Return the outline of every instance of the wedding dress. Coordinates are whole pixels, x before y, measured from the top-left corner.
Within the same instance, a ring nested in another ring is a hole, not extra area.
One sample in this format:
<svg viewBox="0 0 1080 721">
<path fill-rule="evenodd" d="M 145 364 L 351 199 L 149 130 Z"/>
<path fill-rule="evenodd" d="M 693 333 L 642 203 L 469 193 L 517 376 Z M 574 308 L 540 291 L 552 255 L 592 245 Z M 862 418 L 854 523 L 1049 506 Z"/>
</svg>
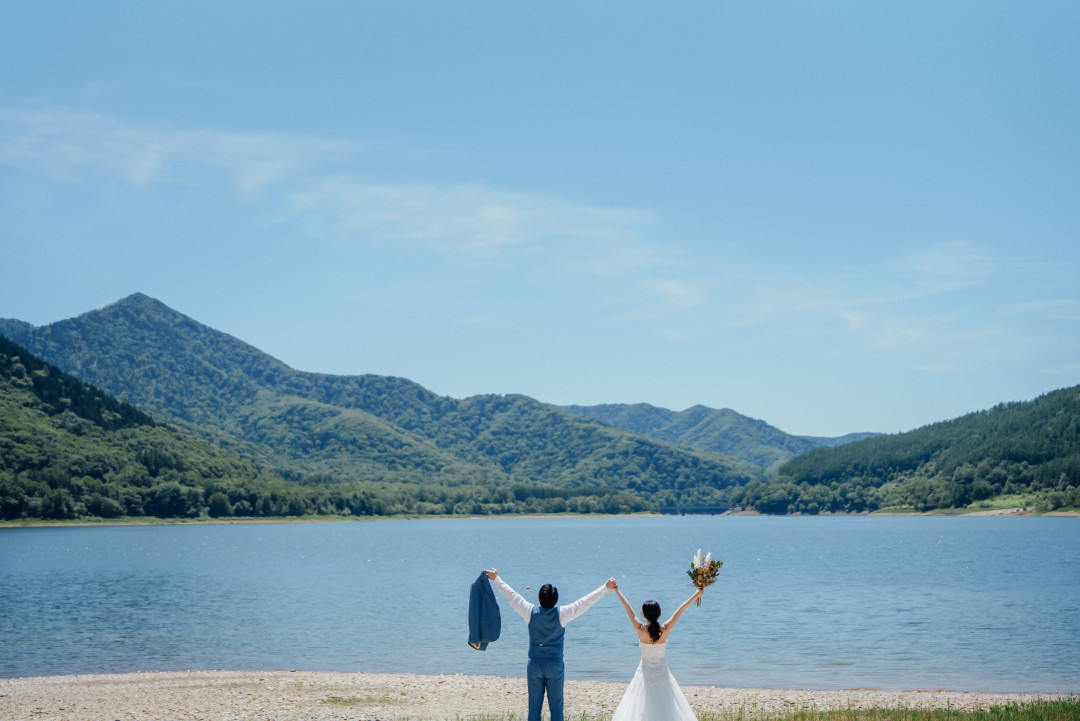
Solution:
<svg viewBox="0 0 1080 721">
<path fill-rule="evenodd" d="M 675 679 L 668 669 L 664 656 L 667 643 L 659 644 L 639 643 L 642 657 L 638 667 L 610 721 L 696 721 L 696 717 Z"/>
</svg>

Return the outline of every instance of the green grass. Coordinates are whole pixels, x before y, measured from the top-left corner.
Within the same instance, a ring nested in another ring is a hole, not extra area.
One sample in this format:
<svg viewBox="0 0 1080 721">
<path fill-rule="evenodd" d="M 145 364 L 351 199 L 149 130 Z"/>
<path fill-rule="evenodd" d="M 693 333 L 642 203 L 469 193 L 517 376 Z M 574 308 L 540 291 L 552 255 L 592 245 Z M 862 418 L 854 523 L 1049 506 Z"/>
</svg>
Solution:
<svg viewBox="0 0 1080 721">
<path fill-rule="evenodd" d="M 368 696 L 363 697 L 351 696 L 328 696 L 321 701 L 322 705 L 347 707 L 352 707 L 364 705 L 378 705 L 385 706 L 405 703 L 406 699 L 398 697 L 393 697 L 384 694 L 382 697 Z M 406 695 L 403 691 L 400 696 L 404 697 Z"/>
<path fill-rule="evenodd" d="M 960 711 L 955 709 L 897 708 L 846 709 L 830 711 L 821 711 L 813 709 L 799 709 L 746 717 L 741 710 L 717 715 L 705 712 L 698 721 L 956 721 L 1077 721 L 1080 717 L 1080 698 L 1070 698 L 992 707 L 985 711 Z"/>
<path fill-rule="evenodd" d="M 362 698 L 354 696 L 343 697 L 335 696 L 329 696 L 320 703 L 326 705 L 347 707 L 377 703 L 378 699 L 367 697 Z"/>
<path fill-rule="evenodd" d="M 870 515 L 924 515 L 957 516 L 968 514 L 973 512 L 992 511 L 1003 511 L 1015 508 L 1034 509 L 1030 512 L 1033 516 L 1051 512 L 1050 505 L 1046 501 L 1044 496 L 1037 493 L 1028 493 L 1005 496 L 999 496 L 976 502 L 964 507 L 956 508 L 939 508 L 923 511 L 919 511 L 910 506 L 893 506 L 876 509 Z M 1080 509 L 1068 507 L 1052 508 L 1053 512 L 1076 512 Z"/>
<path fill-rule="evenodd" d="M 970 508 L 974 510 L 1001 510 L 1018 507 L 1037 507 L 1043 500 L 1043 494 L 1032 492 L 1027 493 L 1000 495 L 976 502 L 970 505 Z"/>
<path fill-rule="evenodd" d="M 969 511 L 969 509 L 958 509 L 954 508 L 944 509 L 933 509 L 925 511 L 919 511 L 910 506 L 892 506 L 879 508 L 871 512 L 871 515 L 900 515 L 904 514 L 917 515 L 946 515 L 951 516 L 960 515 Z"/>
<path fill-rule="evenodd" d="M 735 710 L 718 713 L 702 713 L 698 715 L 699 721 L 1075 721 L 1080 720 L 1080 697 L 1050 701 L 1039 701 L 992 707 L 986 711 L 964 711 L 952 709 L 904 708 L 883 708 L 831 710 L 827 711 L 805 708 L 774 712 Z"/>
<path fill-rule="evenodd" d="M 773 712 L 743 708 L 716 713 L 708 712 L 698 712 L 698 721 L 1080 721 L 1080 697 L 1070 697 L 1057 700 L 1018 703 L 992 707 L 986 711 L 964 711 L 952 709 L 906 708 L 886 708 L 827 710 L 818 710 L 812 707 Z M 458 721 L 516 721 L 515 714 L 502 715 L 484 715 L 456 719 Z M 609 717 L 590 718 L 582 714 L 579 721 L 610 721 Z"/>
</svg>

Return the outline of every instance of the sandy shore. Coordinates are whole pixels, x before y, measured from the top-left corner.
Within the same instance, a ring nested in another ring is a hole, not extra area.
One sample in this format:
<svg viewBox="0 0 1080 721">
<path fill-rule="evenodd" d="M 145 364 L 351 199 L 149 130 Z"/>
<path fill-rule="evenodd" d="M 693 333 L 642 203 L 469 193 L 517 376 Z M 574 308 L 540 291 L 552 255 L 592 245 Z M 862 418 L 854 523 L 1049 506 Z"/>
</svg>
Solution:
<svg viewBox="0 0 1080 721">
<path fill-rule="evenodd" d="M 295 672 L 284 671 L 248 672 L 191 671 L 177 672 L 0 679 L 0 721 L 174 721 L 194 718 L 206 721 L 392 720 L 451 719 L 484 716 L 525 718 L 526 692 L 524 679 L 486 676 Z M 897 692 L 862 689 L 838 691 L 779 690 L 686 686 L 683 690 L 694 709 L 719 713 L 743 708 L 749 712 L 774 712 L 797 708 L 899 707 L 973 709 L 1049 697 L 1026 694 L 999 694 L 926 690 Z M 591 718 L 611 716 L 626 686 L 619 683 L 569 681 L 566 687 L 566 718 L 576 720 L 584 714 Z"/>
</svg>

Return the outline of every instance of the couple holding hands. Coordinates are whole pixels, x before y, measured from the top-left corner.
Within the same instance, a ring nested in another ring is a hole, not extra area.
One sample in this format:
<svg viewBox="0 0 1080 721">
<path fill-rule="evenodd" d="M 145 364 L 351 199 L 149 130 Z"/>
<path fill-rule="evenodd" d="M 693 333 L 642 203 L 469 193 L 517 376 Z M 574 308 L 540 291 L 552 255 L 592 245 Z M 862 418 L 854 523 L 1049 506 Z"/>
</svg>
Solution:
<svg viewBox="0 0 1080 721">
<path fill-rule="evenodd" d="M 614 590 L 624 607 L 639 641 L 641 661 L 611 721 L 696 721 L 696 717 L 665 662 L 664 653 L 670 633 L 685 610 L 704 593 L 700 588 L 665 621 L 660 623 L 660 605 L 652 599 L 641 606 L 642 621 L 638 617 L 613 578 L 592 592 L 571 604 L 558 607 L 558 590 L 549 583 L 540 587 L 538 607 L 527 601 L 511 587 L 492 569 L 485 572 L 487 578 L 527 623 L 530 641 L 527 672 L 528 690 L 528 721 L 540 721 L 543 699 L 546 691 L 551 721 L 563 721 L 563 690 L 564 676 L 563 653 L 564 630 L 568 623 L 581 615 L 610 590 Z"/>
</svg>

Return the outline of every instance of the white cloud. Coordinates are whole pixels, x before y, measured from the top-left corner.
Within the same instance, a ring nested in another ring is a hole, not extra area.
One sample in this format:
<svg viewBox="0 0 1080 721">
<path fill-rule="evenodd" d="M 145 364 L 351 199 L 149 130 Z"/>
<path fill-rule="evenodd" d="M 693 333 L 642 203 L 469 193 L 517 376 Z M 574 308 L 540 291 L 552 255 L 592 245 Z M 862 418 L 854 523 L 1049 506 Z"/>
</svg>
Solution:
<svg viewBox="0 0 1080 721">
<path fill-rule="evenodd" d="M 713 338 L 737 346 L 751 337 L 798 337 L 831 353 L 901 354 L 926 371 L 958 368 L 996 344 L 1003 347 L 1022 337 L 1047 346 L 1062 326 L 1080 320 L 1076 268 L 1002 253 L 975 242 L 951 242 L 924 246 L 863 267 L 820 266 L 807 271 L 788 258 L 728 257 L 723 246 L 697 247 L 664 237 L 659 218 L 637 209 L 600 206 L 572 199 L 477 184 L 388 181 L 428 152 L 369 141 L 298 134 L 171 127 L 82 112 L 0 107 L 0 163 L 26 175 L 90 187 L 103 183 L 138 189 L 206 188 L 244 201 L 245 224 L 285 228 L 284 236 L 318 242 L 334 251 L 380 246 L 391 250 L 413 247 L 445 256 L 448 264 L 489 265 L 541 293 L 574 293 L 583 304 L 582 315 L 595 323 L 638 324 L 642 332 L 666 339 Z M 522 327 L 522 320 L 502 308 L 494 316 L 472 307 L 457 315 L 464 323 L 493 329 Z M 1037 321 L 1057 323 L 1051 331 L 1033 328 Z"/>
<path fill-rule="evenodd" d="M 1051 264 L 1036 259 L 1015 256 L 972 243 L 942 243 L 860 267 L 802 269 L 784 264 L 748 266 L 728 274 L 710 290 L 716 298 L 711 319 L 718 331 L 728 335 L 749 333 L 762 328 L 779 337 L 820 339 L 806 346 L 834 356 L 857 354 L 885 359 L 909 358 L 911 367 L 942 372 L 990 362 L 989 353 L 1001 358 L 1019 357 L 1018 339 L 1042 350 L 1068 343 L 1060 336 L 1060 326 L 1043 328 L 1040 321 L 1059 322 L 1076 321 L 1080 304 L 1075 298 L 1055 296 L 1053 300 L 1025 300 L 1038 295 L 1075 291 L 1060 265 L 1054 274 L 1046 273 Z"/>
<path fill-rule="evenodd" d="M 375 150 L 373 143 L 278 133 L 176 128 L 163 125 L 126 123 L 112 116 L 65 110 L 28 110 L 0 106 L 0 163 L 37 175 L 45 175 L 75 183 L 92 175 L 139 187 L 160 184 L 204 183 L 207 173 L 224 174 L 237 188 L 250 191 L 285 180 L 316 165 L 332 163 L 343 156 L 358 158 Z"/>
<path fill-rule="evenodd" d="M 492 312 L 484 314 L 459 318 L 456 322 L 460 325 L 486 330 L 501 331 L 518 331 L 522 329 L 519 323 L 509 314 Z"/>
<path fill-rule="evenodd" d="M 1061 320 L 1080 321 L 1080 300 L 1067 298 L 1056 298 L 1054 299 L 1037 299 L 1005 305 L 1000 310 L 1000 314 L 1008 316 L 1030 316 Z"/>
<path fill-rule="evenodd" d="M 1041 368 L 1040 372 L 1047 375 L 1064 376 L 1074 377 L 1080 374 L 1080 363 L 1066 363 L 1055 366 Z"/>
<path fill-rule="evenodd" d="M 914 366 L 915 371 L 931 374 L 942 375 L 958 373 L 963 371 L 964 367 L 958 364 L 952 363 L 938 363 L 934 364 L 926 363 L 921 363 Z"/>
<path fill-rule="evenodd" d="M 447 263 L 496 264 L 495 270 L 548 278 L 550 287 L 568 284 L 591 293 L 594 311 L 639 320 L 672 315 L 706 304 L 708 293 L 702 281 L 690 279 L 676 244 L 651 241 L 645 237 L 653 218 L 637 209 L 606 207 L 543 194 L 474 184 L 386 181 L 428 153 L 369 141 L 298 134 L 179 127 L 64 109 L 29 109 L 0 107 L 0 163 L 26 175 L 84 187 L 91 193 L 111 187 L 124 205 L 134 202 L 129 191 L 165 190 L 165 207 L 178 207 L 190 201 L 189 215 L 204 212 L 207 197 L 223 203 L 231 219 L 241 212 L 253 239 L 272 229 L 278 237 L 303 238 L 332 254 L 358 256 L 374 244 L 408 253 L 408 245 L 447 256 Z"/>
<path fill-rule="evenodd" d="M 295 134 L 176 128 L 160 125 L 127 123 L 112 117 L 73 111 L 0 108 L 0 162 L 24 172 L 74 182 L 96 183 L 103 179 L 142 188 L 158 184 L 198 186 L 219 183 L 246 197 L 263 196 L 276 222 L 297 222 L 316 235 L 343 233 L 386 241 L 422 242 L 437 250 L 492 257 L 502 249 L 555 242 L 588 259 L 579 263 L 577 269 L 598 272 L 624 271 L 644 263 L 642 250 L 628 243 L 645 216 L 635 211 L 594 206 L 528 193 L 457 184 L 394 184 L 370 179 L 378 174 L 373 158 L 385 163 L 418 156 L 414 149 L 394 148 L 371 142 Z M 608 261 L 602 268 L 598 257 Z"/>
<path fill-rule="evenodd" d="M 901 269 L 906 268 L 918 275 L 928 278 L 950 278 L 954 283 L 959 279 L 972 279 L 983 278 L 995 274 L 1000 266 L 1000 259 L 994 257 L 986 250 L 971 242 L 953 241 L 935 245 L 931 247 L 919 250 L 902 259 L 899 265 Z"/>
<path fill-rule="evenodd" d="M 629 234 L 637 217 L 636 213 L 555 200 L 531 194 L 504 191 L 472 186 L 402 185 L 369 184 L 346 177 L 322 179 L 288 193 L 288 206 L 299 221 L 320 226 L 320 232 L 331 232 L 395 242 L 419 242 L 441 251 L 456 252 L 477 257 L 492 257 L 509 248 L 524 248 L 540 243 L 557 245 L 560 250 L 582 245 L 609 247 L 613 239 Z"/>
<path fill-rule="evenodd" d="M 665 278 L 652 280 L 649 284 L 650 287 L 657 296 L 667 299 L 668 303 L 674 307 L 689 308 L 698 307 L 706 301 L 706 295 L 702 288 L 696 284 L 687 280 Z"/>
</svg>

